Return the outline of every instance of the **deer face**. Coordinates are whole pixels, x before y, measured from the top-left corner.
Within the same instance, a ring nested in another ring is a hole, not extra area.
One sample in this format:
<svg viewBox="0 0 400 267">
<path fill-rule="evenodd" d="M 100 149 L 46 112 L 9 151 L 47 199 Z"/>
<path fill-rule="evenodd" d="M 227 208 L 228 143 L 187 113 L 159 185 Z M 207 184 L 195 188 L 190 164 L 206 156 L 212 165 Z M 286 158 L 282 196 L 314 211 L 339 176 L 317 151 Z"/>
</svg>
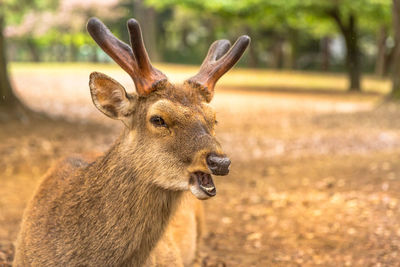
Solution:
<svg viewBox="0 0 400 267">
<path fill-rule="evenodd" d="M 198 199 L 206 199 L 216 194 L 216 189 L 211 175 L 226 175 L 229 171 L 230 160 L 224 153 L 215 136 L 214 128 L 216 123 L 215 112 L 209 104 L 212 98 L 214 85 L 219 78 L 237 62 L 247 47 L 250 39 L 246 36 L 242 36 L 229 51 L 230 43 L 225 40 L 218 41 L 213 44 L 197 75 L 188 80 L 182 85 L 174 85 L 168 82 L 167 78 L 150 64 L 142 39 L 139 24 L 134 20 L 128 20 L 128 29 L 130 33 L 132 49 L 114 37 L 98 19 L 91 19 L 88 23 L 88 31 L 99 45 L 125 70 L 131 75 L 136 86 L 137 94 L 128 94 L 121 84 L 104 74 L 96 72 L 91 74 L 89 83 L 94 104 L 98 109 L 109 117 L 123 121 L 127 129 L 122 141 L 123 153 L 126 157 L 134 159 L 136 171 L 143 177 L 149 177 L 147 182 L 153 183 L 168 190 L 190 190 Z"/>
</svg>

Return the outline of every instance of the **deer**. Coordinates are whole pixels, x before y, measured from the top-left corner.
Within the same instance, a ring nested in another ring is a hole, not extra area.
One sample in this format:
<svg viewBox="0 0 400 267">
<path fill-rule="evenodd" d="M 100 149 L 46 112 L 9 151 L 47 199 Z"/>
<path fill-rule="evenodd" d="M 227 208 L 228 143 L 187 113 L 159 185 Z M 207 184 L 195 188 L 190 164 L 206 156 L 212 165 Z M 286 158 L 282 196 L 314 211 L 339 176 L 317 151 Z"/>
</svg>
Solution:
<svg viewBox="0 0 400 267">
<path fill-rule="evenodd" d="M 201 213 L 198 202 L 215 196 L 217 191 L 212 177 L 228 175 L 231 162 L 215 136 L 216 113 L 209 103 L 213 99 L 215 83 L 239 61 L 250 42 L 250 38 L 243 34 L 232 46 L 228 40 L 218 40 L 211 45 L 198 73 L 181 84 L 172 84 L 164 74 L 152 65 L 145 47 L 139 22 L 130 18 L 127 23 L 130 41 L 130 46 L 114 36 L 108 28 L 97 18 L 90 18 L 86 29 L 98 45 L 125 71 L 130 75 L 136 88 L 136 93 L 128 93 L 120 83 L 103 73 L 91 72 L 89 79 L 90 94 L 96 108 L 110 118 L 122 121 L 124 130 L 104 155 L 93 159 L 85 156 L 74 156 L 64 159 L 44 176 L 25 210 L 16 244 L 14 266 L 141 266 L 145 265 L 187 266 L 191 260 L 180 259 L 189 245 L 183 241 L 199 228 L 198 218 L 189 223 L 189 217 Z M 176 247 L 174 255 L 168 255 L 162 250 L 172 251 L 171 246 Z"/>
</svg>

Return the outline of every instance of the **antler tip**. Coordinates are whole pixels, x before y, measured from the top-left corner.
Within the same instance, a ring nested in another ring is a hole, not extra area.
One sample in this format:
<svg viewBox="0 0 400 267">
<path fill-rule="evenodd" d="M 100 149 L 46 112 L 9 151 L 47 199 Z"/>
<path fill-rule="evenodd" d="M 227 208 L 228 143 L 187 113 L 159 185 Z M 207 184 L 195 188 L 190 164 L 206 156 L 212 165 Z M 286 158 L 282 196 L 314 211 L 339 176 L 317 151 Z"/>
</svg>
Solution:
<svg viewBox="0 0 400 267">
<path fill-rule="evenodd" d="M 101 22 L 98 18 L 94 17 L 93 17 L 89 18 L 89 19 L 87 23 L 87 26 L 86 27 L 88 30 L 89 31 L 95 28 L 100 24 L 101 24 Z"/>
<path fill-rule="evenodd" d="M 239 37 L 238 40 L 240 42 L 244 44 L 246 44 L 246 46 L 251 42 L 251 38 L 247 35 L 243 35 Z"/>
<path fill-rule="evenodd" d="M 215 61 L 219 59 L 230 49 L 231 45 L 230 41 L 225 39 L 221 39 L 216 41 L 210 46 L 210 48 L 208 54 L 204 62 L 202 63 L 206 62 Z"/>
<path fill-rule="evenodd" d="M 128 20 L 127 23 L 128 28 L 140 28 L 140 24 L 139 23 L 136 19 L 132 18 Z"/>
</svg>

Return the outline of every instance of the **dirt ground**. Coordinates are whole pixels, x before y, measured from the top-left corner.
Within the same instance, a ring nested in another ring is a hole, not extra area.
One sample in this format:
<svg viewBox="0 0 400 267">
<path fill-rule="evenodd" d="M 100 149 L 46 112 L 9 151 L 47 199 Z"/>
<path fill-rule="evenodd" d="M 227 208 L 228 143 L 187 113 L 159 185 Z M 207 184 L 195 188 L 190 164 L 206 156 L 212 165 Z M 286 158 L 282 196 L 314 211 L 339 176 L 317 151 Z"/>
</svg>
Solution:
<svg viewBox="0 0 400 267">
<path fill-rule="evenodd" d="M 240 89 L 224 86 L 217 89 L 216 96 L 212 103 L 217 111 L 218 126 L 217 133 L 223 146 L 232 159 L 231 172 L 228 176 L 214 179 L 218 192 L 216 197 L 205 202 L 208 234 L 201 249 L 205 266 L 400 266 L 400 106 L 381 103 L 382 96 L 370 94 L 347 94 L 331 92 L 263 91 L 244 87 Z M 31 107 L 64 119 L 11 122 L 0 126 L 0 266 L 11 262 L 13 247 L 23 210 L 40 178 L 52 164 L 65 155 L 106 150 L 117 136 L 122 126 L 100 115 L 91 104 L 88 91 L 86 74 L 70 72 L 59 75 L 43 76 L 20 72 L 14 80 L 19 94 Z"/>
</svg>

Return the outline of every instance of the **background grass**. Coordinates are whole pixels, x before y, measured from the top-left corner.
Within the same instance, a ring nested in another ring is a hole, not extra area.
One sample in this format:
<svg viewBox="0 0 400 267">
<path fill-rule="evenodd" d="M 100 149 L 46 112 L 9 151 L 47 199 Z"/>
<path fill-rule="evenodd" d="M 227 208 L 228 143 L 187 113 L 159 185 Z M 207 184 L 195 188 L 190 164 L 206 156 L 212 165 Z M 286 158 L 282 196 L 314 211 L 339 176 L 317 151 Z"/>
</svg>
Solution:
<svg viewBox="0 0 400 267">
<path fill-rule="evenodd" d="M 322 91 L 332 91 L 345 92 L 348 88 L 348 80 L 346 74 L 302 71 L 282 71 L 251 69 L 235 69 L 223 76 L 218 84 L 219 87 L 242 88 L 249 88 L 261 90 L 278 90 L 295 90 Z M 10 69 L 17 76 L 27 72 L 32 73 L 48 73 L 48 75 L 64 73 L 86 73 L 88 76 L 92 70 L 104 72 L 108 72 L 110 75 L 121 72 L 120 68 L 115 64 L 68 63 L 12 63 Z M 195 74 L 199 70 L 198 66 L 167 64 L 160 63 L 154 65 L 163 71 L 172 81 L 181 82 Z M 381 78 L 371 75 L 364 75 L 362 81 L 362 85 L 364 92 L 369 92 L 381 94 L 387 94 L 390 90 L 390 80 L 386 78 Z"/>
</svg>

